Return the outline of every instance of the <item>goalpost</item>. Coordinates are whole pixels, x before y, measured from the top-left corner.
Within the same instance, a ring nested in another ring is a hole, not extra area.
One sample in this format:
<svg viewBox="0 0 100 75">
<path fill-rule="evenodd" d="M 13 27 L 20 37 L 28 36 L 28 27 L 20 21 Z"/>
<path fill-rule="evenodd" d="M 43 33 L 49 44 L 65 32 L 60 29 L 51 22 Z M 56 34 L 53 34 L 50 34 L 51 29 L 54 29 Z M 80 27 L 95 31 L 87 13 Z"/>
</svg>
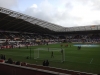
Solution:
<svg viewBox="0 0 100 75">
<path fill-rule="evenodd" d="M 53 61 L 59 61 L 64 62 L 65 60 L 65 48 L 64 50 L 63 48 L 63 53 L 61 53 L 62 48 L 61 50 L 61 48 L 49 48 L 49 51 L 48 48 L 36 48 L 38 49 L 34 49 L 34 59 L 46 60 Z M 52 53 L 53 51 L 53 56 L 55 57 L 51 57 Z"/>
<path fill-rule="evenodd" d="M 34 59 L 38 59 L 39 57 L 39 49 L 34 49 Z"/>
</svg>

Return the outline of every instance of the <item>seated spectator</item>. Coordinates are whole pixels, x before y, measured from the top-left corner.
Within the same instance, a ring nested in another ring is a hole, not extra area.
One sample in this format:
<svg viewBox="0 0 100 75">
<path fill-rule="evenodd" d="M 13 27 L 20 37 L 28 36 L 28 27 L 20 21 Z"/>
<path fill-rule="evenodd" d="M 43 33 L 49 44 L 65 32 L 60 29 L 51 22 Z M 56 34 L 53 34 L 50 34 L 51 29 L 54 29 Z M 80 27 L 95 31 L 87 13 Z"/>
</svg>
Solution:
<svg viewBox="0 0 100 75">
<path fill-rule="evenodd" d="M 1 54 L 0 58 L 5 60 L 5 58 L 6 60 L 5 55 Z"/>
<path fill-rule="evenodd" d="M 22 61 L 21 66 L 26 66 L 28 64 L 24 62 L 23 63 Z"/>
<path fill-rule="evenodd" d="M 1 59 L 3 59 L 3 55 L 1 53 Z"/>
<path fill-rule="evenodd" d="M 18 61 L 17 60 L 16 65 L 20 65 L 20 61 Z"/>
<path fill-rule="evenodd" d="M 10 57 L 6 63 L 13 64 L 13 62 L 11 58 Z"/>
<path fill-rule="evenodd" d="M 49 66 L 49 62 L 50 61 L 46 60 L 45 66 Z"/>
<path fill-rule="evenodd" d="M 43 64 L 43 66 L 46 66 L 46 63 L 44 59 Z"/>
<path fill-rule="evenodd" d="M 4 61 L 6 58 L 4 54 L 3 57 Z"/>
</svg>

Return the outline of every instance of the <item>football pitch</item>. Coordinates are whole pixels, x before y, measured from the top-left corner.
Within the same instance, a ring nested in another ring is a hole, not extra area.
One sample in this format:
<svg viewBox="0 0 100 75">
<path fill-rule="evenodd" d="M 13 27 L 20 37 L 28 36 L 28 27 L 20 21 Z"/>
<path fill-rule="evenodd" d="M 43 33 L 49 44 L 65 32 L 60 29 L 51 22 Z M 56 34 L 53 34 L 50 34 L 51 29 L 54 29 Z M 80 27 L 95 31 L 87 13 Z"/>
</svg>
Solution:
<svg viewBox="0 0 100 75">
<path fill-rule="evenodd" d="M 77 46 L 81 44 L 67 44 L 70 46 L 66 47 L 64 46 L 66 45 L 64 42 L 62 49 L 63 47 L 64 53 L 64 59 L 65 59 L 64 63 L 60 62 L 62 61 L 61 48 L 60 44 L 51 44 L 47 46 L 47 45 L 32 46 L 27 49 L 26 47 L 21 48 L 19 49 L 20 48 L 8 49 L 4 49 L 0 50 L 0 54 L 4 54 L 6 57 L 6 61 L 8 58 L 12 58 L 12 60 L 17 61 L 25 62 L 35 64 L 42 65 L 42 63 L 43 61 L 48 59 L 50 64 L 50 66 L 60 68 L 72 70 L 84 72 L 93 73 L 100 73 L 100 44 L 97 44 L 97 47 L 96 44 L 94 46 L 85 44 L 82 47 L 80 51 L 79 49 L 78 51 Z M 51 58 L 51 51 L 53 51 L 54 57 L 55 58 Z M 29 59 L 26 59 L 26 57 L 29 57 Z M 48 49 L 49 47 L 49 51 Z M 37 57 L 39 58 L 36 58 Z"/>
</svg>

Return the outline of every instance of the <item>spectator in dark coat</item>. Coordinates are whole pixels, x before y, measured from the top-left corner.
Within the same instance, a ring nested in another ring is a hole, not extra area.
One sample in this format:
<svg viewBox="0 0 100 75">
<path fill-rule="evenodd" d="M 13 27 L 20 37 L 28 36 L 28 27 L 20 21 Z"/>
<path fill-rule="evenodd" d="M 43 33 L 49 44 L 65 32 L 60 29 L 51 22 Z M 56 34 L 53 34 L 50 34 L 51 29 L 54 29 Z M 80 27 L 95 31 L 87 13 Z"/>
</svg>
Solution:
<svg viewBox="0 0 100 75">
<path fill-rule="evenodd" d="M 46 66 L 46 63 L 44 59 L 43 64 L 43 66 Z"/>
<path fill-rule="evenodd" d="M 45 64 L 47 65 L 45 66 L 49 66 L 49 61 L 47 59 Z"/>
<path fill-rule="evenodd" d="M 16 65 L 20 65 L 20 61 L 18 61 L 17 60 Z"/>
<path fill-rule="evenodd" d="M 3 57 L 4 61 L 6 58 L 4 54 Z"/>
<path fill-rule="evenodd" d="M 13 61 L 10 57 L 7 62 L 7 63 L 12 64 L 13 64 Z"/>
<path fill-rule="evenodd" d="M 1 59 L 3 59 L 3 55 L 1 53 Z"/>
</svg>

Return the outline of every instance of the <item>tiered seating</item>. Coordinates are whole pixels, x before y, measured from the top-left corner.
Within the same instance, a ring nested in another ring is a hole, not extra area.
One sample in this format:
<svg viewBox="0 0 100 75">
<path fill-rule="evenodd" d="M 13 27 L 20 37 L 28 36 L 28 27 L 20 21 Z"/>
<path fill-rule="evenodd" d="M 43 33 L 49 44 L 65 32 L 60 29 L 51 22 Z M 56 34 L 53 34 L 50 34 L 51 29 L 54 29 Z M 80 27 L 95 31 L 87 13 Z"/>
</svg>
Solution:
<svg viewBox="0 0 100 75">
<path fill-rule="evenodd" d="M 40 69 L 34 68 L 32 68 L 21 66 L 10 64 L 0 63 L 0 75 L 69 75 L 71 74 L 66 74 L 52 71 Z"/>
<path fill-rule="evenodd" d="M 22 75 L 20 74 L 25 75 L 28 73 L 30 73 L 28 75 L 29 75 L 30 74 L 39 75 L 47 75 L 45 74 L 50 75 L 79 75 L 77 74 L 84 75 L 98 75 L 96 74 L 82 72 L 71 70 L 57 68 L 51 67 L 42 66 L 33 64 L 21 63 L 21 65 L 12 65 L 16 63 L 14 63 L 10 65 L 11 64 L 6 64 L 0 63 L 0 70 L 1 74 L 2 74 L 6 75 L 4 74 L 11 75 L 9 74 L 13 75 L 12 72 L 12 70 L 16 70 L 15 74 L 18 75 Z M 39 74 L 42 72 L 44 74 Z M 32 69 L 33 72 L 31 72 Z M 24 67 L 21 67 L 22 66 Z M 6 70 L 7 69 L 9 70 Z M 26 72 L 23 72 L 24 71 Z M 17 72 L 19 73 L 16 73 Z"/>
<path fill-rule="evenodd" d="M 41 69 L 52 71 L 57 72 L 63 73 L 67 74 L 76 75 L 80 73 L 80 75 L 94 75 L 92 73 L 88 73 L 76 71 L 64 69 L 51 67 L 47 67 L 36 65 L 32 64 L 28 64 L 25 66 L 30 67 Z"/>
</svg>

